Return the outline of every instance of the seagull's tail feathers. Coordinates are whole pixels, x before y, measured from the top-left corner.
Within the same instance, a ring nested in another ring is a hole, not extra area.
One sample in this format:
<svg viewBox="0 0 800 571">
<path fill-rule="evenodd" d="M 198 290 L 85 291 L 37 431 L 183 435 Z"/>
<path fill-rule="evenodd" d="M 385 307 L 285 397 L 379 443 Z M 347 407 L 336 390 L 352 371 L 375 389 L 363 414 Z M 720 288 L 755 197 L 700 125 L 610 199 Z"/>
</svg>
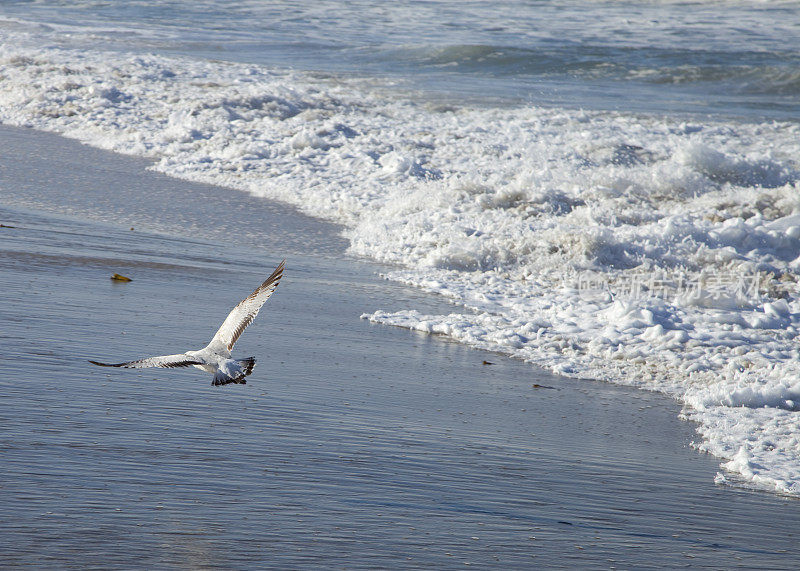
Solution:
<svg viewBox="0 0 800 571">
<path fill-rule="evenodd" d="M 251 374 L 255 366 L 256 362 L 254 356 L 242 359 L 236 360 L 232 366 L 226 367 L 221 367 L 215 374 L 212 384 L 216 386 L 226 385 L 231 383 L 242 384 L 246 384 L 246 377 Z"/>
<path fill-rule="evenodd" d="M 238 360 L 238 362 L 242 367 L 243 371 L 243 376 L 247 376 L 251 374 L 254 368 L 257 360 L 253 357 L 249 357 L 242 359 Z"/>
</svg>

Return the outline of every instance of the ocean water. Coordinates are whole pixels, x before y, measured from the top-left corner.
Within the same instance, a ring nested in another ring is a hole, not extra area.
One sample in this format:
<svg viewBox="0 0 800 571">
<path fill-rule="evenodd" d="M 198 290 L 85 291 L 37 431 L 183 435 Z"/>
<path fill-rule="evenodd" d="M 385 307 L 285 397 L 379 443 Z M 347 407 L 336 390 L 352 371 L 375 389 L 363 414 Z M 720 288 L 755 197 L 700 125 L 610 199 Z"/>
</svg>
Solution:
<svg viewBox="0 0 800 571">
<path fill-rule="evenodd" d="M 0 207 L 1 342 L 6 358 L 0 365 L 0 452 L 0 563 L 3 568 L 70 569 L 386 569 L 669 568 L 683 567 L 795 569 L 800 514 L 794 500 L 709 484 L 717 462 L 686 447 L 693 428 L 675 418 L 677 406 L 661 394 L 533 371 L 528 364 L 420 333 L 358 320 L 359 312 L 371 304 L 413 304 L 429 312 L 448 311 L 444 299 L 374 276 L 375 265 L 330 256 L 325 244 L 299 242 L 315 224 L 292 211 L 240 193 L 220 197 L 214 189 L 141 171 L 140 159 L 114 156 L 45 134 L 1 128 L 0 187 L 25 202 L 16 180 L 46 195 L 87 186 L 100 203 L 87 221 L 76 219 L 83 197 L 64 200 L 69 209 Z M 209 375 L 192 369 L 107 371 L 87 364 L 86 358 L 136 356 L 202 344 L 238 299 L 285 253 L 290 264 L 278 290 L 237 344 L 237 354 L 258 356 L 258 366 L 245 386 L 214 388 Z M 182 192 L 218 207 L 220 222 L 231 228 L 243 219 L 251 232 L 243 242 L 184 236 L 191 218 L 174 216 L 164 197 Z M 136 206 L 135 196 L 101 204 L 105 188 L 125 188 L 133 184 L 156 190 L 152 207 L 114 212 L 119 204 Z M 158 223 L 177 227 L 182 235 L 147 232 Z M 135 278 L 128 284 L 110 282 L 112 271 Z M 9 147 L 30 157 L 23 167 Z M 16 170 L 30 170 L 30 179 L 20 179 Z M 79 164 L 58 168 L 71 157 Z M 134 232 L 121 219 L 135 220 Z M 260 229 L 250 222 L 271 220 Z"/>
<path fill-rule="evenodd" d="M 410 2 L 300 3 L 64 2 L 5 2 L 0 9 L 0 121 L 53 131 L 111 151 L 150 157 L 160 172 L 292 204 L 309 215 L 341 223 L 352 253 L 395 265 L 386 277 L 442 294 L 455 304 L 451 314 L 427 314 L 412 306 L 396 312 L 375 308 L 365 319 L 446 335 L 473 346 L 504 352 L 566 375 L 600 379 L 664 392 L 684 404 L 684 416 L 698 423 L 697 447 L 722 459 L 717 481 L 800 495 L 800 295 L 800 10 L 795 2 Z"/>
</svg>

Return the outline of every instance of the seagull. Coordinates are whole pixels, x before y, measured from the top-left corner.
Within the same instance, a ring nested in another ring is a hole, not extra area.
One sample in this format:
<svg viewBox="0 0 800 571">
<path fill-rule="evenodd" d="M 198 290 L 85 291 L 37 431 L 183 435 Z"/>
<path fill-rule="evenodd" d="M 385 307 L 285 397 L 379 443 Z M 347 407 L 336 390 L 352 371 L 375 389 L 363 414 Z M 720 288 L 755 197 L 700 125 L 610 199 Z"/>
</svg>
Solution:
<svg viewBox="0 0 800 571">
<path fill-rule="evenodd" d="M 246 384 L 245 378 L 252 373 L 256 362 L 255 358 L 231 359 L 231 352 L 234 345 L 245 329 L 254 319 L 265 302 L 276 289 L 282 276 L 285 260 L 283 260 L 268 278 L 230 312 L 208 345 L 202 349 L 173 355 L 157 356 L 121 363 L 111 364 L 88 360 L 95 365 L 109 367 L 140 368 L 160 367 L 165 368 L 175 368 L 192 366 L 214 374 L 212 385 L 217 386 L 231 383 Z"/>
</svg>

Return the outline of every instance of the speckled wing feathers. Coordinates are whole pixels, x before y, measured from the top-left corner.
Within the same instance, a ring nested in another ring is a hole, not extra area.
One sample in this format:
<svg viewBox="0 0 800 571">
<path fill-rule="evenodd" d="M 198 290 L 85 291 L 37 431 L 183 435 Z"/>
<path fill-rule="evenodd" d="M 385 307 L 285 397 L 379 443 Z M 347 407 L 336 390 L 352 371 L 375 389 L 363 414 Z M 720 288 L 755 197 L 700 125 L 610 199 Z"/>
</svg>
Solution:
<svg viewBox="0 0 800 571">
<path fill-rule="evenodd" d="M 202 361 L 185 354 L 175 354 L 177 355 L 160 356 L 156 356 L 143 359 L 120 363 L 113 364 L 103 363 L 91 360 L 89 362 L 98 366 L 132 368 L 149 368 L 153 367 L 170 368 L 186 367 L 198 364 L 202 364 Z"/>
<path fill-rule="evenodd" d="M 285 259 L 277 267 L 271 275 L 247 297 L 243 300 L 232 310 L 216 333 L 209 346 L 210 347 L 222 345 L 229 353 L 244 330 L 254 319 L 265 302 L 276 289 L 283 274 Z"/>
</svg>

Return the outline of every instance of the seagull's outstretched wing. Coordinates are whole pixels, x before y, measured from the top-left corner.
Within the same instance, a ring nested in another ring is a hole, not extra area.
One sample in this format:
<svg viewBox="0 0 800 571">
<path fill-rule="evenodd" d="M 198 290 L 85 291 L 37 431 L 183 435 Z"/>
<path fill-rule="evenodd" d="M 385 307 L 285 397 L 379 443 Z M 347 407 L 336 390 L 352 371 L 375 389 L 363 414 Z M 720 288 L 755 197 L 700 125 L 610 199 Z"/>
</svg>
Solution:
<svg viewBox="0 0 800 571">
<path fill-rule="evenodd" d="M 284 269 L 285 260 L 283 260 L 271 275 L 247 297 L 238 304 L 229 314 L 209 344 L 210 348 L 223 347 L 230 353 L 234 345 L 244 330 L 254 319 L 262 306 L 278 286 Z"/>
<path fill-rule="evenodd" d="M 177 355 L 160 356 L 156 356 L 138 360 L 114 364 L 103 363 L 91 360 L 89 362 L 99 366 L 133 368 L 149 368 L 153 367 L 170 368 L 186 367 L 198 364 L 203 364 L 203 362 L 186 354 L 175 354 Z"/>
</svg>

